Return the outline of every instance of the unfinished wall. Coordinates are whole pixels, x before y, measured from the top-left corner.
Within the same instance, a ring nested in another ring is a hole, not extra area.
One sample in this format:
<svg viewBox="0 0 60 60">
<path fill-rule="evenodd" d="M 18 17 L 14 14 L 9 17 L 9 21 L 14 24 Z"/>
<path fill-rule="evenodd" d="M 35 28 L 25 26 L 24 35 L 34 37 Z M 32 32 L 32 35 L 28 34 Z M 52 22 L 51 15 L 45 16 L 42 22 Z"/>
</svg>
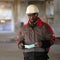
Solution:
<svg viewBox="0 0 60 60">
<path fill-rule="evenodd" d="M 52 25 L 53 29 L 54 27 L 55 35 L 56 37 L 60 37 L 60 0 L 54 0 L 55 8 L 55 12 L 54 21 Z"/>
</svg>

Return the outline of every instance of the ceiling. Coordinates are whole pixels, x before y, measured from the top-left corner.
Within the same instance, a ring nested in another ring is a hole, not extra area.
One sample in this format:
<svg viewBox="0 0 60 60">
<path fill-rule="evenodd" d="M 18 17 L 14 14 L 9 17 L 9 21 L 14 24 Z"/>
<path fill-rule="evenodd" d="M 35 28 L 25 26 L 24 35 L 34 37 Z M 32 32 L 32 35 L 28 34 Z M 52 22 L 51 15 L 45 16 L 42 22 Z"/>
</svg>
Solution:
<svg viewBox="0 0 60 60">
<path fill-rule="evenodd" d="M 15 1 L 13 0 L 0 0 L 1 1 Z"/>
<path fill-rule="evenodd" d="M 44 0 L 19 0 L 22 1 L 46 1 Z M 12 2 L 10 1 L 14 2 L 16 0 L 0 0 L 1 1 L 9 1 Z"/>
<path fill-rule="evenodd" d="M 22 1 L 46 1 L 44 0 L 19 0 Z"/>
</svg>

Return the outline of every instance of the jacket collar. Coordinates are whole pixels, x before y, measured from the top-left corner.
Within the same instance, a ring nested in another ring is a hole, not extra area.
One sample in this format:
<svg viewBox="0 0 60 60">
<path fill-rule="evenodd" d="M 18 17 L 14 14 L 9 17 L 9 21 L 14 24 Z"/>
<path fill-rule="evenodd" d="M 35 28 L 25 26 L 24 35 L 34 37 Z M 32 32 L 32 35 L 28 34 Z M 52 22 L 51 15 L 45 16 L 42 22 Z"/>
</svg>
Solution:
<svg viewBox="0 0 60 60">
<path fill-rule="evenodd" d="M 38 17 L 37 24 L 38 26 L 42 26 L 42 22 L 43 23 L 41 19 Z M 29 19 L 27 24 L 24 25 L 27 26 L 29 25 Z"/>
</svg>

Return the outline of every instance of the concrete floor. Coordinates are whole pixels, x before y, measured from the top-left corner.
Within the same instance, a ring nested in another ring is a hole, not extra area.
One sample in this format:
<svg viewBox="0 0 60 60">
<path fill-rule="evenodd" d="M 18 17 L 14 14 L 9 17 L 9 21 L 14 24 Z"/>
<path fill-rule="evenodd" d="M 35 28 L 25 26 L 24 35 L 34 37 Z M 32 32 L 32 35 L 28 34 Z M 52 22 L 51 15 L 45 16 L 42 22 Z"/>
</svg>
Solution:
<svg viewBox="0 0 60 60">
<path fill-rule="evenodd" d="M 19 49 L 18 48 L 16 44 L 17 43 L 0 43 L 0 60 L 23 60 L 23 55 L 21 50 Z M 60 60 L 60 45 L 56 45 L 56 44 L 52 46 L 50 52 L 49 53 L 50 59 L 48 60 Z"/>
</svg>

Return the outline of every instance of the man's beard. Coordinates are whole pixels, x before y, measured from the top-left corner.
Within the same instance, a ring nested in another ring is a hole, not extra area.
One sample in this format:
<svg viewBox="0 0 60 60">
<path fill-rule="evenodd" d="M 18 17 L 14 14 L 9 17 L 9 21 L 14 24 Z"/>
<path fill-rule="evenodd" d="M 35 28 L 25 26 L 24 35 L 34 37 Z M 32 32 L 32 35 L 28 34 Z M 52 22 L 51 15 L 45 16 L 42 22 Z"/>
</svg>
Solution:
<svg viewBox="0 0 60 60">
<path fill-rule="evenodd" d="M 35 21 L 31 22 L 33 21 L 29 21 L 29 26 L 33 28 L 36 26 L 38 21 L 36 19 Z"/>
</svg>

